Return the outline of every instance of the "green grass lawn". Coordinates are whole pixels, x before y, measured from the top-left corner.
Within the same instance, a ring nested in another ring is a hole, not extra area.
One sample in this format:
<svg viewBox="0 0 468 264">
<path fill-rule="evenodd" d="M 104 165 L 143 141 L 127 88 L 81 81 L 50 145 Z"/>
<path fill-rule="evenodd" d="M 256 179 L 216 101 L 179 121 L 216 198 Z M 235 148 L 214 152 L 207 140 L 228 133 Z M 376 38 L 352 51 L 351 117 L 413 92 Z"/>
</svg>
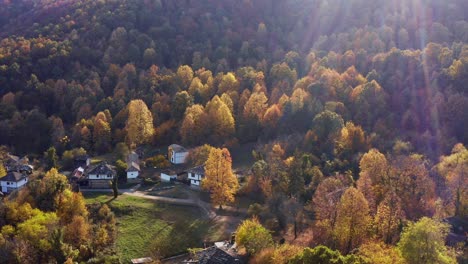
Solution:
<svg viewBox="0 0 468 264">
<path fill-rule="evenodd" d="M 183 191 L 181 186 L 176 186 L 173 188 L 164 190 L 154 191 L 150 192 L 149 195 L 159 196 L 166 197 L 182 199 L 188 199 L 189 197 L 189 195 Z"/>
<path fill-rule="evenodd" d="M 189 248 L 194 247 L 201 247 L 204 239 L 217 239 L 214 224 L 208 222 L 203 220 L 200 210 L 195 207 L 170 205 L 141 198 L 122 195 L 113 201 L 111 194 L 105 193 L 85 193 L 85 198 L 88 204 L 98 202 L 108 204 L 116 216 L 118 229 L 118 235 L 116 243 L 118 253 L 123 263 L 129 263 L 131 258 L 135 258 L 149 256 L 158 256 L 165 257 L 184 252 Z"/>
</svg>

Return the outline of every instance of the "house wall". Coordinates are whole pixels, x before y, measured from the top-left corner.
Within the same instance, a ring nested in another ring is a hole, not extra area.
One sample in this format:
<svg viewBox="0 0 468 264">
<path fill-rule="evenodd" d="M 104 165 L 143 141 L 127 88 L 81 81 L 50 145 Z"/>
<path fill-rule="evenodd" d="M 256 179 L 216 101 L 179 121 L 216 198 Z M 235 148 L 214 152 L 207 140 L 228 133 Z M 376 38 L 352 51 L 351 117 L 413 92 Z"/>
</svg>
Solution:
<svg viewBox="0 0 468 264">
<path fill-rule="evenodd" d="M 191 184 L 192 185 L 197 186 L 201 186 L 201 182 L 203 178 L 203 176 L 202 175 L 189 172 L 188 175 L 188 179 L 190 180 Z"/>
<path fill-rule="evenodd" d="M 170 175 L 163 173 L 161 173 L 160 177 L 161 181 L 168 182 L 172 181 L 171 180 L 171 178 L 174 179 L 176 179 L 177 176 L 175 175 Z"/>
<path fill-rule="evenodd" d="M 113 175 L 109 174 L 111 175 L 105 174 L 97 174 L 99 175 L 93 174 L 89 174 L 88 176 L 89 180 L 98 180 L 107 179 L 111 180 L 113 177 Z"/>
<path fill-rule="evenodd" d="M 127 179 L 134 179 L 138 177 L 139 173 L 138 171 L 128 171 L 127 174 Z"/>
<path fill-rule="evenodd" d="M 1 189 L 3 193 L 9 193 L 14 190 L 16 189 L 20 189 L 28 182 L 28 178 L 25 178 L 17 182 L 4 181 L 0 181 L 0 183 Z"/>
<path fill-rule="evenodd" d="M 98 189 L 107 189 L 111 188 L 111 184 L 110 183 L 111 179 L 102 179 L 100 180 L 89 180 L 89 188 Z"/>
<path fill-rule="evenodd" d="M 181 164 L 185 163 L 186 159 L 188 155 L 188 152 L 183 152 L 175 153 L 173 152 L 171 156 L 171 162 L 174 164 Z"/>
</svg>

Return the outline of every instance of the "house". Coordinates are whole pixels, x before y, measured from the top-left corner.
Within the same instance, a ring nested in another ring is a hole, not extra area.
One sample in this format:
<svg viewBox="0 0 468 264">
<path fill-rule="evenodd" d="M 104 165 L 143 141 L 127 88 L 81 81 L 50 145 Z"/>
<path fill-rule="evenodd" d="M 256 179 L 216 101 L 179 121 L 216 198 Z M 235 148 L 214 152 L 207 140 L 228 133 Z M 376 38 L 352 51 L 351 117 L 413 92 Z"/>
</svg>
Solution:
<svg viewBox="0 0 468 264">
<path fill-rule="evenodd" d="M 161 172 L 160 177 L 161 181 L 165 182 L 169 182 L 173 181 L 177 179 L 177 172 L 169 170 L 165 170 Z"/>
<path fill-rule="evenodd" d="M 198 166 L 188 170 L 188 180 L 190 180 L 190 185 L 199 187 L 201 186 L 201 182 L 204 177 L 205 173 L 204 165 L 199 165 L 201 166 Z"/>
<path fill-rule="evenodd" d="M 26 155 L 22 158 L 18 158 L 20 157 L 14 155 L 8 154 L 6 159 L 4 162 L 4 166 L 7 172 L 17 172 L 31 174 L 33 169 L 33 166 L 29 165 L 29 160 Z"/>
<path fill-rule="evenodd" d="M 243 263 L 242 259 L 235 253 L 227 250 L 221 247 L 216 246 L 212 246 L 200 251 L 196 252 L 193 258 L 188 260 L 183 261 L 182 263 L 187 263 L 208 264 L 238 264 Z"/>
<path fill-rule="evenodd" d="M 168 158 L 171 163 L 176 164 L 181 164 L 185 163 L 189 152 L 185 148 L 181 146 L 176 144 L 173 144 L 168 147 Z"/>
<path fill-rule="evenodd" d="M 127 173 L 127 182 L 133 182 L 137 181 L 137 177 L 138 177 L 141 170 L 140 169 L 140 165 L 135 162 L 130 162 L 132 163 L 128 164 L 128 167 L 126 171 Z"/>
<path fill-rule="evenodd" d="M 4 193 L 10 193 L 16 190 L 23 188 L 28 181 L 28 177 L 24 174 L 16 171 L 12 171 L 7 173 L 4 177 L 0 178 L 1 191 Z"/>
<path fill-rule="evenodd" d="M 87 155 L 81 155 L 74 158 L 74 167 L 76 168 L 80 167 L 85 168 L 89 166 L 91 161 L 90 157 Z"/>
<path fill-rule="evenodd" d="M 110 181 L 116 176 L 116 172 L 113 166 L 106 163 L 108 162 L 102 162 L 97 165 L 89 167 L 89 168 L 84 170 L 84 176 L 79 181 L 79 185 L 83 187 L 94 188 L 110 188 Z"/>
</svg>

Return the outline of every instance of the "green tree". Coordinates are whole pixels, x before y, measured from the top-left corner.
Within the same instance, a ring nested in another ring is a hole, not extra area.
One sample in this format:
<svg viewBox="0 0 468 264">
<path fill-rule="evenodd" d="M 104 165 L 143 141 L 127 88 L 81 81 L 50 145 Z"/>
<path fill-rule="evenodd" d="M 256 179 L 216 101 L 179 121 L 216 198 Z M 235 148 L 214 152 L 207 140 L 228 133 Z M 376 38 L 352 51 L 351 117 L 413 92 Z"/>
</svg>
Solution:
<svg viewBox="0 0 468 264">
<path fill-rule="evenodd" d="M 48 169 L 57 168 L 58 168 L 58 158 L 55 147 L 50 147 L 44 154 L 46 163 Z"/>
<path fill-rule="evenodd" d="M 404 258 L 409 263 L 419 264 L 432 263 L 445 263 L 457 263 L 452 250 L 445 246 L 445 239 L 449 231 L 449 225 L 423 216 L 417 223 L 411 223 L 404 229 L 398 246 Z"/>
<path fill-rule="evenodd" d="M 313 263 L 328 264 L 352 264 L 363 263 L 360 258 L 353 255 L 342 256 L 340 252 L 336 250 L 333 250 L 325 246 L 318 246 L 314 248 L 308 247 L 294 257 L 290 259 L 288 263 L 293 264 Z"/>
<path fill-rule="evenodd" d="M 254 255 L 259 252 L 263 249 L 273 245 L 273 240 L 270 231 L 263 227 L 259 222 L 257 218 L 252 219 L 244 220 L 239 226 L 236 231 L 236 241 L 237 245 L 244 247 L 250 255 Z"/>
</svg>

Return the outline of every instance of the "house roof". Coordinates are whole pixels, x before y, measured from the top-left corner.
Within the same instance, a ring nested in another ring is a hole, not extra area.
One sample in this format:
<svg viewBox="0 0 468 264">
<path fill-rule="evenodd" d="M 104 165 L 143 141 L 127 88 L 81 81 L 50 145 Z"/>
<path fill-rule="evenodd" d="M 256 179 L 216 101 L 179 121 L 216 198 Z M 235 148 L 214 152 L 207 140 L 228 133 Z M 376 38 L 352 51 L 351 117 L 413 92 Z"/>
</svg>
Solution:
<svg viewBox="0 0 468 264">
<path fill-rule="evenodd" d="M 128 167 L 127 169 L 127 173 L 129 171 L 141 171 L 140 168 L 139 164 L 135 163 L 136 162 L 131 162 Z"/>
<path fill-rule="evenodd" d="M 4 177 L 0 178 L 0 181 L 7 181 L 14 182 L 18 182 L 23 179 L 26 178 L 27 178 L 27 176 L 21 173 L 14 171 L 12 172 L 8 172 Z"/>
<path fill-rule="evenodd" d="M 105 162 L 101 162 L 101 163 L 94 167 L 92 167 L 88 170 L 87 174 L 115 174 L 115 171 L 113 167 Z"/>
<path fill-rule="evenodd" d="M 229 254 L 223 250 L 214 246 L 212 246 L 196 253 L 196 257 L 198 260 L 198 264 L 226 264 L 237 263 L 235 264 L 241 263 L 240 259 Z"/>
<path fill-rule="evenodd" d="M 204 165 L 200 165 L 200 166 L 195 167 L 188 170 L 189 173 L 195 173 L 193 174 L 203 175 L 205 174 L 205 170 Z"/>
<path fill-rule="evenodd" d="M 19 162 L 20 158 L 17 156 L 10 154 L 6 155 L 8 156 L 9 161 L 14 162 Z"/>
<path fill-rule="evenodd" d="M 167 148 L 171 149 L 176 153 L 188 152 L 187 149 L 186 149 L 182 146 L 177 144 L 173 144 L 171 145 Z"/>
</svg>

